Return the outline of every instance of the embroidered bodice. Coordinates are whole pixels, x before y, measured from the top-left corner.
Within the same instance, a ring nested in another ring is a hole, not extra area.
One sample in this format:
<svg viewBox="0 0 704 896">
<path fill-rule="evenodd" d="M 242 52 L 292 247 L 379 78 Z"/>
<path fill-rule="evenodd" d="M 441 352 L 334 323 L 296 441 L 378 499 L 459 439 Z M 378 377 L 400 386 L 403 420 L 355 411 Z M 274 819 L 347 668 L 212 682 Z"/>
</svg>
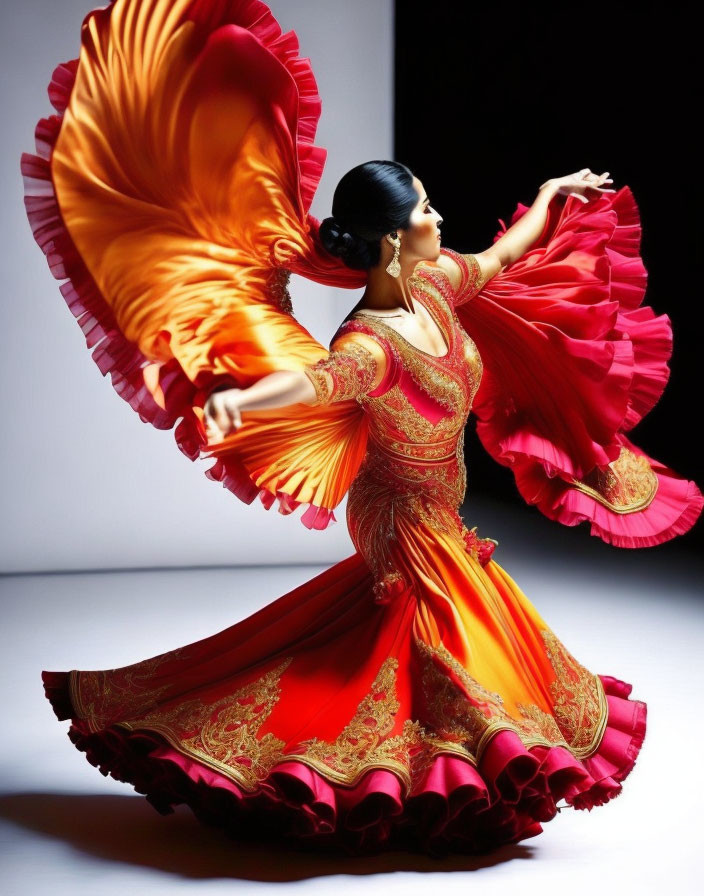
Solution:
<svg viewBox="0 0 704 896">
<path fill-rule="evenodd" d="M 463 451 L 465 427 L 482 374 L 483 365 L 476 346 L 457 318 L 455 307 L 481 289 L 479 266 L 472 255 L 459 256 L 464 279 L 456 291 L 442 268 L 428 264 L 419 265 L 407 284 L 412 295 L 428 311 L 444 338 L 448 350 L 439 357 L 417 348 L 379 316 L 359 310 L 343 322 L 332 339 L 330 355 L 305 369 L 315 388 L 319 403 L 355 398 L 363 406 L 368 418 L 368 441 L 365 457 L 349 491 L 347 518 L 351 539 L 377 576 L 378 593 L 397 575 L 392 558 L 392 543 L 403 516 L 465 540 L 470 535 L 458 513 L 468 485 Z"/>
</svg>

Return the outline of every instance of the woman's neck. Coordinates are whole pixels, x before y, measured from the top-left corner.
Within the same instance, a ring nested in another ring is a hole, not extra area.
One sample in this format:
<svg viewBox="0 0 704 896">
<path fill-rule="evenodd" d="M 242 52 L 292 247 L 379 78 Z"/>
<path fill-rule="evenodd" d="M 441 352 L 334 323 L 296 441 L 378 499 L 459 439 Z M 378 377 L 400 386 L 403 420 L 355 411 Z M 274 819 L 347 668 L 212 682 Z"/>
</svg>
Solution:
<svg viewBox="0 0 704 896">
<path fill-rule="evenodd" d="M 369 270 L 366 288 L 355 310 L 368 310 L 385 315 L 404 312 L 416 314 L 407 284 L 407 280 L 412 276 L 419 261 L 417 258 L 401 264 L 401 270 L 398 277 L 391 276 L 386 270 L 388 262 L 379 264 Z"/>
</svg>

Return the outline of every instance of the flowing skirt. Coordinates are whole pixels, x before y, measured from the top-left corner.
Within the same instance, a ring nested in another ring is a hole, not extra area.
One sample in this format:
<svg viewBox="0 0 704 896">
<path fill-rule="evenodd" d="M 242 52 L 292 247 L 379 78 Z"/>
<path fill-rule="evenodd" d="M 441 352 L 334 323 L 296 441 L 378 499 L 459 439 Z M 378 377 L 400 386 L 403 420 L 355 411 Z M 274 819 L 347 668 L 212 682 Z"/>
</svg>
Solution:
<svg viewBox="0 0 704 896">
<path fill-rule="evenodd" d="M 374 603 L 370 570 L 358 551 L 223 632 L 129 666 L 98 671 L 42 672 L 45 691 L 59 720 L 70 719 L 69 738 L 103 774 L 131 784 L 163 815 L 185 802 L 201 820 L 241 839 L 267 831 L 304 848 L 332 847 L 356 856 L 395 847 L 440 856 L 453 852 L 483 853 L 539 834 L 561 808 L 590 809 L 615 798 L 633 767 L 645 737 L 647 704 L 629 698 L 633 686 L 614 677 L 591 673 L 574 658 L 505 570 L 493 558 L 483 567 L 454 539 L 421 523 L 407 526 L 398 536 L 415 586 L 387 604 Z"/>
</svg>

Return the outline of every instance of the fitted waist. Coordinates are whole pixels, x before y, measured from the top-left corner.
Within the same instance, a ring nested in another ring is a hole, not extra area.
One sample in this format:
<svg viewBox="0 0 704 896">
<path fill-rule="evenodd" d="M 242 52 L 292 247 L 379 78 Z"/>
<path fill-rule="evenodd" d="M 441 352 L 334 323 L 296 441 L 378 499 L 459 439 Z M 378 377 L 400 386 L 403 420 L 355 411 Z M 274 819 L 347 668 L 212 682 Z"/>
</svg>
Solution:
<svg viewBox="0 0 704 896">
<path fill-rule="evenodd" d="M 447 464 L 457 460 L 457 455 L 459 438 L 457 434 L 445 439 L 430 443 L 409 442 L 401 439 L 393 439 L 387 438 L 381 441 L 370 430 L 369 439 L 375 450 L 394 460 L 398 460 L 408 463 L 418 462 L 424 465 L 431 464 Z"/>
</svg>

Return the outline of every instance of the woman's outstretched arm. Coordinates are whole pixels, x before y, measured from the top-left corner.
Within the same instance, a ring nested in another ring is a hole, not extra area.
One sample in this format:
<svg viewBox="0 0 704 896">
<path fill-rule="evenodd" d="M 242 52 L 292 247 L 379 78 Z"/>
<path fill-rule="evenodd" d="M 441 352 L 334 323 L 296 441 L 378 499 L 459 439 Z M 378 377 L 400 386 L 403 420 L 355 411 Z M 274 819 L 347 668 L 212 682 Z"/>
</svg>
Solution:
<svg viewBox="0 0 704 896">
<path fill-rule="evenodd" d="M 297 371 L 288 370 L 276 371 L 264 376 L 247 388 L 220 388 L 212 392 L 204 407 L 206 430 L 209 442 L 222 440 L 231 430 L 242 426 L 241 411 L 281 408 L 298 403 L 312 405 L 354 399 L 375 389 L 385 375 L 387 365 L 384 349 L 373 339 L 363 334 L 343 336 L 334 341 L 328 356 Z"/>
<path fill-rule="evenodd" d="M 616 192 L 612 189 L 601 188 L 601 184 L 612 181 L 609 177 L 609 171 L 597 176 L 585 168 L 576 173 L 561 177 L 549 179 L 542 185 L 534 202 L 525 214 L 512 226 L 506 232 L 487 252 L 497 256 L 502 267 L 511 264 L 523 256 L 539 237 L 545 225 L 549 203 L 555 195 L 561 194 L 575 197 L 586 204 L 589 200 L 584 194 L 591 189 L 600 192 Z"/>
<path fill-rule="evenodd" d="M 259 410 L 283 407 L 297 403 L 312 404 L 316 403 L 316 391 L 309 377 L 302 371 L 283 370 L 273 372 L 264 376 L 247 388 L 221 388 L 212 392 L 204 407 L 206 430 L 209 442 L 219 441 L 233 429 L 237 429 L 242 425 L 241 410 Z"/>
<path fill-rule="evenodd" d="M 549 205 L 554 196 L 559 194 L 573 196 L 585 203 L 590 200 L 584 194 L 590 190 L 600 192 L 615 192 L 615 190 L 601 187 L 602 183 L 612 183 L 608 171 L 598 176 L 585 168 L 576 173 L 547 180 L 540 188 L 537 197 L 527 211 L 489 248 L 473 255 L 480 269 L 482 284 L 490 279 L 506 266 L 511 265 L 525 254 L 540 236 L 546 222 Z M 442 260 L 452 267 L 455 287 L 460 283 L 461 271 L 453 260 Z"/>
</svg>

